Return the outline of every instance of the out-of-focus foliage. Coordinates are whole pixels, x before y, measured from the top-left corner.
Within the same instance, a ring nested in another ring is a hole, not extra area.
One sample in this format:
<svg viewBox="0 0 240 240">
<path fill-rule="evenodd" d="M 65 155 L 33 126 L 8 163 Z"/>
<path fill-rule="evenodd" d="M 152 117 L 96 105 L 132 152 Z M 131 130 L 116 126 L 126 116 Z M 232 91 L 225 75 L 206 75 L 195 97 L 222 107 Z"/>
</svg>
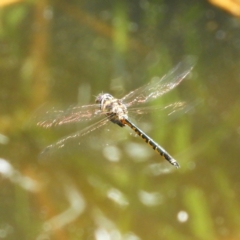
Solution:
<svg viewBox="0 0 240 240">
<path fill-rule="evenodd" d="M 156 239 L 240 239 L 240 203 L 239 150 L 240 140 L 239 116 L 240 102 L 239 94 L 240 84 L 240 20 L 203 1 L 152 0 L 110 1 L 36 0 L 32 1 L 21 1 L 0 8 L 0 185 L 0 239 L 111 239 L 115 240 Z M 194 55 L 198 60 L 189 77 L 170 93 L 149 105 L 157 106 L 176 101 L 187 101 L 187 111 L 182 110 L 169 116 L 163 111 L 154 111 L 144 115 L 129 117 L 177 159 L 182 167 L 176 170 L 129 130 L 110 124 L 89 134 L 79 146 L 66 147 L 45 159 L 38 157 L 43 148 L 62 137 L 87 126 L 92 122 L 60 128 L 44 129 L 38 128 L 34 117 L 43 115 L 54 107 L 66 107 L 75 103 L 84 104 L 94 103 L 94 96 L 103 91 L 120 98 L 129 92 L 148 82 L 155 76 L 163 76 L 187 55 Z"/>
</svg>

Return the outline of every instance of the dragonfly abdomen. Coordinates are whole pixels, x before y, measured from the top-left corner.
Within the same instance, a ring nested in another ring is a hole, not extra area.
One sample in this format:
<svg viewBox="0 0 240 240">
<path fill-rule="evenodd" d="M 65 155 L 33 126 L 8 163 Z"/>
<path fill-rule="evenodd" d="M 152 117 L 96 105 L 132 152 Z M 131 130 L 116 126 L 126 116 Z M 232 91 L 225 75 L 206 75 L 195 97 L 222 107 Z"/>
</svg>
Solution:
<svg viewBox="0 0 240 240">
<path fill-rule="evenodd" d="M 169 162 L 177 168 L 181 167 L 180 166 L 176 160 L 169 154 L 159 145 L 152 139 L 135 125 L 130 121 L 128 119 L 124 119 L 124 123 L 126 124 L 132 129 L 147 143 L 157 152 L 162 156 Z"/>
</svg>

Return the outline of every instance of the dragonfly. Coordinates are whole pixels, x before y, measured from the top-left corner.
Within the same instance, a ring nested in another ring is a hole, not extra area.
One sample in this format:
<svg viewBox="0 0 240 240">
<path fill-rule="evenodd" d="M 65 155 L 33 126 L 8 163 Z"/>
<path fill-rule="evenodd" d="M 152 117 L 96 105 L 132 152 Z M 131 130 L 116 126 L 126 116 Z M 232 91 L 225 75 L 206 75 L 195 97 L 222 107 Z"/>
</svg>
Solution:
<svg viewBox="0 0 240 240">
<path fill-rule="evenodd" d="M 81 105 L 75 105 L 70 107 L 65 110 L 53 110 L 46 112 L 45 116 L 37 122 L 37 125 L 41 127 L 48 128 L 55 126 L 60 126 L 66 124 L 77 123 L 83 121 L 88 121 L 100 118 L 102 118 L 86 128 L 61 139 L 54 143 L 48 146 L 43 150 L 42 154 L 52 152 L 64 147 L 69 141 L 75 140 L 80 142 L 83 141 L 86 136 L 97 129 L 102 127 L 110 122 L 119 126 L 122 127 L 128 126 L 147 143 L 160 155 L 171 164 L 177 168 L 181 165 L 162 147 L 132 122 L 129 117 L 128 113 L 144 114 L 154 109 L 154 107 L 146 107 L 145 104 L 158 98 L 169 92 L 181 83 L 192 70 L 194 66 L 194 59 L 186 57 L 177 65 L 174 68 L 161 78 L 156 77 L 150 82 L 130 92 L 121 99 L 115 98 L 110 93 L 100 93 L 95 100 L 95 104 L 79 106 Z M 175 110 L 183 106 L 183 102 L 176 102 L 163 107 L 161 109 L 171 109 Z"/>
</svg>

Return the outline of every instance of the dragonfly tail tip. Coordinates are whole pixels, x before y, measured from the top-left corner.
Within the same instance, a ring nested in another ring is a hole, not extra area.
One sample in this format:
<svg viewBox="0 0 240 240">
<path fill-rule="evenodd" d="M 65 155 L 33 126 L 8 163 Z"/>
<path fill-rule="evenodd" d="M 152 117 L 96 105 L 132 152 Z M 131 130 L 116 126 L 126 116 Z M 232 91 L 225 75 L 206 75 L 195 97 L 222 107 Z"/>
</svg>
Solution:
<svg viewBox="0 0 240 240">
<path fill-rule="evenodd" d="M 170 163 L 177 168 L 180 168 L 180 166 L 178 162 L 176 161 Z"/>
</svg>

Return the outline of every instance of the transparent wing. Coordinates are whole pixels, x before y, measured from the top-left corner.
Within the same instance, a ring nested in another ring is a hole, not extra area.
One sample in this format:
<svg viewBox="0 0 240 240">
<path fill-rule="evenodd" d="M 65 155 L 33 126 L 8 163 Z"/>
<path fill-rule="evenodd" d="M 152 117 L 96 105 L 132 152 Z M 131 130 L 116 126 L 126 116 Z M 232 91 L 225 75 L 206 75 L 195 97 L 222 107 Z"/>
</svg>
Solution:
<svg viewBox="0 0 240 240">
<path fill-rule="evenodd" d="M 56 142 L 48 146 L 41 152 L 40 157 L 43 158 L 50 156 L 55 152 L 60 149 L 72 143 L 73 142 L 78 145 L 80 145 L 83 140 L 84 142 L 84 137 L 95 130 L 103 126 L 107 123 L 109 122 L 109 118 L 107 116 L 99 121 L 81 130 L 63 138 Z"/>
<path fill-rule="evenodd" d="M 187 106 L 186 102 L 180 101 L 172 103 L 171 103 L 167 105 L 161 106 L 140 106 L 136 108 L 134 107 L 130 107 L 128 110 L 129 113 L 137 114 L 141 115 L 146 114 L 148 114 L 154 111 L 165 111 L 169 115 L 175 112 L 179 111 L 183 109 L 186 109 L 188 105 Z"/>
<path fill-rule="evenodd" d="M 40 115 L 35 121 L 37 121 L 37 125 L 43 127 L 48 128 L 54 126 L 59 126 L 65 124 L 84 121 L 89 121 L 93 119 L 102 115 L 103 113 L 100 111 L 99 104 L 95 104 L 91 105 L 85 105 L 81 106 L 79 105 L 71 106 L 65 110 L 58 110 L 54 108 Z"/>
<path fill-rule="evenodd" d="M 191 71 L 194 65 L 195 61 L 196 60 L 192 57 L 187 57 L 189 58 L 186 58 L 181 62 L 167 74 L 161 78 L 155 77 L 152 82 L 149 83 L 131 92 L 121 99 L 127 106 L 127 107 L 134 106 L 151 101 L 163 95 L 171 90 L 177 86 Z"/>
</svg>

